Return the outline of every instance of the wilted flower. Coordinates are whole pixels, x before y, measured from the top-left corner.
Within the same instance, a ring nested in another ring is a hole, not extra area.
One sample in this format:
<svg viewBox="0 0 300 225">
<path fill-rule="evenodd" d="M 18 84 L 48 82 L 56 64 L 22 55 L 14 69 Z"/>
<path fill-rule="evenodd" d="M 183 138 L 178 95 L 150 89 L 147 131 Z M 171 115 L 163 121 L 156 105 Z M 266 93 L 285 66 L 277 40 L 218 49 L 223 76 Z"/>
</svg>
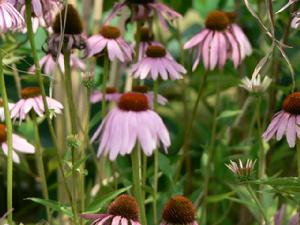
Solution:
<svg viewBox="0 0 300 225">
<path fill-rule="evenodd" d="M 60 54 L 59 50 L 61 41 L 64 41 L 62 51 L 71 52 L 72 49 L 77 49 L 82 50 L 86 48 L 86 39 L 83 33 L 83 27 L 81 19 L 76 9 L 69 3 L 63 10 L 56 15 L 54 22 L 52 27 L 54 32 L 49 38 L 47 44 L 48 42 L 48 49 L 51 54 L 55 57 Z M 63 25 L 62 21 L 65 22 L 65 28 Z"/>
<path fill-rule="evenodd" d="M 252 175 L 256 161 L 255 159 L 255 161 L 248 159 L 245 165 L 244 166 L 241 160 L 238 160 L 238 163 L 234 162 L 230 160 L 230 164 L 225 164 L 227 168 L 231 170 L 240 180 L 249 180 Z"/>
<path fill-rule="evenodd" d="M 12 134 L 12 144 L 13 152 L 12 156 L 13 160 L 15 163 L 19 163 L 20 162 L 20 158 L 19 157 L 15 151 L 19 151 L 18 152 L 30 154 L 35 152 L 35 150 L 34 146 L 33 146 L 23 138 L 15 134 Z M 0 123 L 0 146 L 2 149 L 5 155 L 8 155 L 7 133 L 7 130 L 5 125 Z"/>
<path fill-rule="evenodd" d="M 1 32 L 13 31 L 22 29 L 25 25 L 25 22 L 23 17 L 22 16 L 15 8 L 9 0 L 1 0 L 0 3 L 0 17 L 1 19 L 0 24 L 0 28 Z"/>
<path fill-rule="evenodd" d="M 4 121 L 5 119 L 4 104 L 3 100 L 0 98 L 0 121 Z M 14 105 L 13 103 L 12 103 L 8 103 L 8 107 L 10 111 L 11 109 Z"/>
<path fill-rule="evenodd" d="M 56 58 L 54 58 L 51 54 L 47 54 L 40 59 L 39 63 L 41 67 L 42 72 L 45 74 L 49 75 L 53 75 L 58 64 L 60 70 L 64 73 L 64 58 L 63 54 L 60 54 L 56 63 Z M 70 65 L 72 69 L 76 70 L 78 69 L 82 71 L 86 70 L 86 66 L 84 62 L 75 55 L 73 54 L 71 54 L 70 59 Z M 34 64 L 31 68 L 30 66 L 29 72 L 35 72 L 35 66 Z"/>
<path fill-rule="evenodd" d="M 295 12 L 294 14 L 293 21 L 292 19 L 291 24 L 292 28 L 297 29 L 299 27 L 300 23 L 300 12 L 298 11 L 299 12 Z"/>
<path fill-rule="evenodd" d="M 205 29 L 191 39 L 184 45 L 184 49 L 192 49 L 194 53 L 195 60 L 193 66 L 194 71 L 198 65 L 202 56 L 203 60 L 206 70 L 213 70 L 217 65 L 221 70 L 225 64 L 227 59 L 231 59 L 233 61 L 235 68 L 239 65 L 245 56 L 251 54 L 252 50 L 249 46 L 249 42 L 241 30 L 236 24 L 232 24 L 232 22 L 229 17 L 225 12 L 219 11 L 212 11 L 207 17 L 205 23 L 206 29 Z"/>
<path fill-rule="evenodd" d="M 131 10 L 131 20 L 134 21 L 138 21 L 142 20 L 149 21 L 149 18 L 153 16 L 153 15 L 157 15 L 161 24 L 164 29 L 168 29 L 168 20 L 174 20 L 181 17 L 181 15 L 164 4 L 160 2 L 157 0 L 123 0 L 118 3 L 115 4 L 113 8 L 111 13 L 106 21 L 107 24 L 126 7 L 130 8 Z"/>
<path fill-rule="evenodd" d="M 163 212 L 161 225 L 198 225 L 198 224 L 195 219 L 195 209 L 191 201 L 183 196 L 175 196 L 170 199 L 165 206 Z"/>
<path fill-rule="evenodd" d="M 264 92 L 268 88 L 272 81 L 272 79 L 267 76 L 264 77 L 263 81 L 261 81 L 261 76 L 259 75 L 255 76 L 257 77 L 252 77 L 251 80 L 247 77 L 243 78 L 241 82 L 240 86 L 244 88 L 251 93 L 260 93 Z"/>
<path fill-rule="evenodd" d="M 299 128 L 300 122 L 300 92 L 294 92 L 286 97 L 284 101 L 282 106 L 282 110 L 277 113 L 273 116 L 272 120 L 267 129 L 264 133 L 263 137 L 265 141 L 269 141 L 273 137 L 276 135 L 276 140 L 281 140 L 284 135 L 286 136 L 289 146 L 289 147 L 293 148 L 295 146 L 297 137 L 300 137 L 300 126 Z"/>
<path fill-rule="evenodd" d="M 117 27 L 111 26 L 103 26 L 100 31 L 100 34 L 90 37 L 87 42 L 87 51 L 86 56 L 89 57 L 96 55 L 103 54 L 104 52 L 108 54 L 110 61 L 117 59 L 122 62 L 125 62 L 132 61 L 133 51 L 132 47 L 128 44 L 126 42 L 121 36 L 121 32 L 120 31 Z"/>
<path fill-rule="evenodd" d="M 23 120 L 27 118 L 25 117 L 33 110 L 37 115 L 41 117 L 44 115 L 45 111 L 40 89 L 37 87 L 28 87 L 23 89 L 22 89 L 21 93 L 22 97 L 14 106 L 11 110 L 11 118 Z M 63 105 L 59 102 L 49 97 L 46 97 L 46 99 L 48 104 L 49 110 L 53 111 L 56 115 L 62 113 Z"/>
<path fill-rule="evenodd" d="M 183 74 L 187 72 L 184 67 L 176 62 L 167 52 L 165 48 L 161 46 L 157 45 L 152 45 L 147 48 L 146 53 L 146 57 L 142 58 L 140 61 L 133 65 L 129 73 L 133 75 L 135 79 L 136 78 L 144 79 L 150 76 L 154 80 L 158 79 L 158 75 L 164 80 L 170 79 L 172 80 L 181 79 Z"/>
<path fill-rule="evenodd" d="M 138 205 L 135 199 L 135 198 L 132 197 L 128 195 L 124 194 L 125 195 L 121 195 L 112 202 L 109 207 L 106 214 L 83 214 L 82 213 L 81 218 L 88 219 L 93 221 L 91 225 L 103 225 L 101 224 L 110 225 L 141 225 L 139 221 L 139 210 Z"/>
<path fill-rule="evenodd" d="M 170 144 L 170 140 L 169 133 L 160 116 L 149 108 L 149 103 L 147 97 L 140 93 L 127 93 L 122 95 L 118 103 L 118 106 L 110 111 L 94 134 L 91 140 L 93 143 L 97 140 L 100 144 L 98 150 L 98 156 L 102 154 L 109 154 L 110 160 L 115 160 L 119 154 L 123 155 L 130 154 L 137 143 L 138 142 L 146 155 L 151 156 L 153 152 L 159 145 L 161 141 L 166 152 Z"/>
<path fill-rule="evenodd" d="M 122 94 L 118 92 L 116 88 L 112 87 L 107 87 L 106 89 L 105 100 L 108 101 L 118 101 L 122 95 Z M 103 93 L 101 91 L 95 90 L 91 95 L 90 99 L 91 103 L 95 103 L 103 101 Z"/>
</svg>

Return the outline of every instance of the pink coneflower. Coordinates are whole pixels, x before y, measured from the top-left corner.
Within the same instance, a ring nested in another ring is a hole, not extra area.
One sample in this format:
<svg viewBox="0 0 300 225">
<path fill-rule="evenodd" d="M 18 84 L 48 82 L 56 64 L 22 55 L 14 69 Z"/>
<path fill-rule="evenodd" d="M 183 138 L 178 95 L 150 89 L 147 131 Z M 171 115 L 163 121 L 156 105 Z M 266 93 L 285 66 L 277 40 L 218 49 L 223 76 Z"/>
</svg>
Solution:
<svg viewBox="0 0 300 225">
<path fill-rule="evenodd" d="M 132 197 L 128 195 L 124 194 L 125 195 L 121 195 L 112 202 L 109 207 L 106 214 L 83 214 L 82 213 L 81 218 L 88 219 L 94 221 L 90 224 L 92 225 L 126 225 L 141 225 L 139 221 L 139 210 L 138 205 L 135 199 L 135 198 Z"/>
<path fill-rule="evenodd" d="M 56 64 L 56 58 L 53 58 L 52 54 L 47 54 L 40 59 L 39 63 L 41 67 L 41 69 L 44 74 L 51 75 L 54 73 L 56 68 L 57 68 L 57 64 L 58 64 L 60 70 L 64 73 L 64 57 L 61 53 L 59 56 L 57 63 Z M 86 64 L 74 54 L 71 54 L 70 60 L 70 64 L 71 68 L 75 70 L 80 69 L 78 70 L 85 71 L 86 69 Z M 33 65 L 29 70 L 31 73 L 35 71 L 35 65 Z"/>
<path fill-rule="evenodd" d="M 150 77 L 155 80 L 160 76 L 163 80 L 167 80 L 169 78 L 173 80 L 180 79 L 182 78 L 182 74 L 185 74 L 186 72 L 185 68 L 179 64 L 169 55 L 164 47 L 157 45 L 152 45 L 147 48 L 146 52 L 146 56 L 137 63 L 132 66 L 130 73 L 136 78 L 144 79 Z"/>
<path fill-rule="evenodd" d="M 15 134 L 12 134 L 12 146 L 13 150 L 12 154 L 13 160 L 15 163 L 19 163 L 20 162 L 20 158 L 19 157 L 15 151 L 17 151 L 23 153 L 31 154 L 35 152 L 35 150 L 34 146 L 33 146 L 23 138 Z M 0 146 L 2 149 L 5 155 L 8 155 L 7 133 L 7 130 L 5 125 L 0 123 Z"/>
<path fill-rule="evenodd" d="M 291 22 L 291 27 L 295 29 L 299 28 L 300 22 L 300 11 L 297 12 L 296 13 L 295 11 L 294 16 Z"/>
<path fill-rule="evenodd" d="M 263 137 L 265 141 L 269 141 L 272 137 L 276 136 L 276 140 L 281 140 L 284 135 L 286 136 L 288 143 L 289 147 L 293 148 L 296 143 L 296 138 L 300 138 L 300 127 L 298 126 L 300 123 L 300 92 L 294 92 L 286 97 L 283 103 L 282 110 L 277 113 L 273 116 L 272 120 L 267 129 L 264 133 Z"/>
<path fill-rule="evenodd" d="M 1 32 L 13 31 L 22 29 L 25 25 L 25 22 L 22 16 L 14 7 L 10 1 L 6 0 L 1 0 L 0 3 L 0 17 L 1 19 L 0 24 L 0 28 Z"/>
<path fill-rule="evenodd" d="M 68 8 L 64 7 L 61 12 L 58 13 L 55 18 L 52 27 L 54 32 L 49 38 L 47 43 L 49 52 L 55 57 L 60 53 L 59 51 L 60 49 L 62 39 L 64 42 L 64 46 L 61 51 L 71 52 L 72 49 L 76 49 L 83 50 L 86 48 L 86 38 L 83 34 L 83 27 L 81 19 L 76 9 L 70 4 L 68 4 L 67 7 Z M 61 21 L 65 21 L 66 26 L 62 29 Z"/>
<path fill-rule="evenodd" d="M 227 59 L 231 59 L 233 61 L 235 68 L 239 65 L 245 56 L 251 53 L 252 50 L 249 47 L 249 43 L 247 39 L 244 35 L 240 28 L 235 24 L 231 25 L 231 21 L 226 13 L 221 11 L 212 11 L 208 16 L 205 22 L 206 28 L 187 42 L 184 46 L 184 49 L 192 49 L 194 53 L 195 60 L 193 66 L 194 71 L 198 65 L 202 56 L 203 60 L 206 70 L 213 70 L 217 65 L 221 70 L 225 64 Z"/>
<path fill-rule="evenodd" d="M 183 196 L 173 196 L 167 203 L 164 208 L 162 217 L 162 221 L 159 225 L 198 225 L 198 224 L 195 219 L 195 209 L 191 201 L 185 197 Z"/>
<path fill-rule="evenodd" d="M 131 10 L 131 19 L 132 21 L 149 20 L 149 18 L 153 17 L 153 15 L 157 15 L 161 24 L 165 30 L 166 29 L 168 28 L 168 23 L 169 19 L 171 21 L 176 19 L 181 18 L 181 15 L 177 12 L 157 0 L 124 0 L 117 3 L 115 4 L 113 8 L 111 13 L 106 21 L 106 23 L 108 23 L 118 14 L 126 7 L 130 8 Z"/>
<path fill-rule="evenodd" d="M 100 34 L 96 35 L 93 36 L 88 39 L 87 46 L 87 51 L 86 56 L 89 57 L 96 55 L 100 55 L 104 53 L 107 53 L 110 60 L 111 62 L 115 59 L 117 59 L 122 62 L 127 62 L 132 61 L 133 51 L 132 47 L 128 44 L 126 42 L 121 36 L 121 32 L 120 31 L 117 27 L 109 26 L 103 26 L 100 31 Z"/>
<path fill-rule="evenodd" d="M 147 86 L 133 86 L 132 88 L 132 92 L 140 93 L 144 94 L 147 98 L 151 109 L 154 105 L 155 96 L 154 92 L 149 91 Z M 157 96 L 157 103 L 161 105 L 166 105 L 168 102 L 168 100 L 163 96 L 159 94 Z"/>
<path fill-rule="evenodd" d="M 146 51 L 149 46 L 153 45 L 157 45 L 161 46 L 163 45 L 156 41 L 154 41 L 154 35 L 149 28 L 145 27 L 144 26 L 141 30 L 141 33 L 138 56 L 139 56 L 139 62 L 142 58 L 146 57 Z"/>
<path fill-rule="evenodd" d="M 4 103 L 2 99 L 0 97 L 0 121 L 4 121 L 5 119 L 5 114 L 3 105 Z M 8 103 L 9 110 L 15 105 L 12 103 Z"/>
<path fill-rule="evenodd" d="M 120 98 L 122 95 L 122 94 L 118 92 L 116 88 L 112 87 L 107 87 L 106 89 L 105 100 L 108 101 L 113 101 L 117 102 Z M 91 103 L 95 103 L 103 101 L 103 93 L 101 91 L 95 90 L 91 95 L 90 99 Z"/>
<path fill-rule="evenodd" d="M 102 154 L 109 154 L 110 160 L 115 160 L 119 154 L 123 155 L 130 154 L 137 143 L 139 143 L 142 149 L 147 156 L 150 156 L 159 145 L 161 141 L 166 152 L 170 144 L 170 139 L 168 131 L 159 115 L 150 109 L 148 99 L 144 94 L 138 93 L 125 93 L 120 99 L 117 107 L 111 110 L 93 136 L 91 140 L 93 143 L 97 140 L 100 144 L 98 150 L 98 156 Z"/>
<path fill-rule="evenodd" d="M 33 110 L 37 115 L 41 117 L 44 115 L 45 111 L 40 89 L 37 87 L 28 87 L 23 89 L 22 89 L 21 93 L 22 97 L 14 106 L 11 110 L 11 118 L 23 120 L 27 118 L 25 117 Z M 47 101 L 49 109 L 49 110 L 53 111 L 54 114 L 58 114 L 62 113 L 63 105 L 59 102 L 49 97 L 46 97 Z"/>
</svg>

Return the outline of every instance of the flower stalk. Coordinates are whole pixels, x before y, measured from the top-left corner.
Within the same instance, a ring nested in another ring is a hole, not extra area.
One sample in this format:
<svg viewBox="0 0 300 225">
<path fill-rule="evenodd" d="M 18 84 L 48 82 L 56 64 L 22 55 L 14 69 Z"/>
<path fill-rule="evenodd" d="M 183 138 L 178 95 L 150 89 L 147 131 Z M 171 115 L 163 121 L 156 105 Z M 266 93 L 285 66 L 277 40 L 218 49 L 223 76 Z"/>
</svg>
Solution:
<svg viewBox="0 0 300 225">
<path fill-rule="evenodd" d="M 8 100 L 5 82 L 3 67 L 3 54 L 1 50 L 0 53 L 0 89 L 3 102 L 5 118 L 5 122 L 7 130 L 7 139 L 8 149 L 7 170 L 7 211 L 9 212 L 7 216 L 8 218 L 8 224 L 11 225 L 13 224 L 13 213 L 12 215 L 13 207 L 13 173 L 12 146 L 12 125 L 10 113 L 8 104 Z"/>
</svg>

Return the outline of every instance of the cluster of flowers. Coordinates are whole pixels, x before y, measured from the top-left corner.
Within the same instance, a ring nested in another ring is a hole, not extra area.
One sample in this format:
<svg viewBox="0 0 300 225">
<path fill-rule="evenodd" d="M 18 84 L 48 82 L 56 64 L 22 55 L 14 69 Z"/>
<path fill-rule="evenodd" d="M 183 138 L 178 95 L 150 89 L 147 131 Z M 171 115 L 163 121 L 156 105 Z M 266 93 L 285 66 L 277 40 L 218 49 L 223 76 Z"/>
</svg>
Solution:
<svg viewBox="0 0 300 225">
<path fill-rule="evenodd" d="M 142 225 L 139 221 L 139 210 L 138 205 L 135 199 L 131 196 L 125 194 L 119 196 L 112 202 L 108 208 L 107 213 L 99 214 L 82 214 L 81 216 L 82 218 L 92 220 L 92 225 L 100 225 L 104 224 L 109 225 Z M 192 202 L 183 196 L 174 196 L 168 201 L 164 207 L 162 215 L 162 220 L 160 225 L 198 225 L 195 219 L 195 210 Z"/>
</svg>

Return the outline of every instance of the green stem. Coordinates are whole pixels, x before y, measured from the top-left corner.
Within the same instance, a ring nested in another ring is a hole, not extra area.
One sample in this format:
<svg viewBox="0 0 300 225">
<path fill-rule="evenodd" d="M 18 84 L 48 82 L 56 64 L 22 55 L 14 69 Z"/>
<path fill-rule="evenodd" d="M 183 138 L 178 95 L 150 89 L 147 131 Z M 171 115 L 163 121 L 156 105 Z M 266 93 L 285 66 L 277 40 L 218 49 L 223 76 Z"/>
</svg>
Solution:
<svg viewBox="0 0 300 225">
<path fill-rule="evenodd" d="M 76 135 L 78 126 L 77 125 L 77 115 L 75 106 L 74 101 L 72 86 L 72 77 L 70 62 L 70 57 L 71 53 L 67 49 L 67 45 L 65 42 L 63 46 L 64 52 L 64 59 L 65 77 L 64 75 L 65 81 L 65 87 L 69 110 L 69 117 L 71 125 L 71 131 L 72 135 Z M 77 174 L 75 166 L 76 158 L 76 149 L 72 147 L 71 146 L 71 150 L 72 172 L 72 196 L 74 203 L 73 208 L 74 206 L 74 210 L 76 216 L 77 215 L 77 189 L 76 190 L 77 182 Z M 77 216 L 76 217 L 75 215 L 76 220 L 77 222 Z"/>
<path fill-rule="evenodd" d="M 105 101 L 106 95 L 106 90 L 107 82 L 109 75 L 109 67 L 110 63 L 107 53 L 104 58 L 104 68 L 102 84 L 102 96 L 103 94 L 102 103 L 102 120 L 103 120 L 106 114 L 106 99 Z"/>
<path fill-rule="evenodd" d="M 31 113 L 34 128 L 35 144 L 35 155 L 38 172 L 41 184 L 42 190 L 43 195 L 44 199 L 49 200 L 49 195 L 46 177 L 45 173 L 45 169 L 43 159 L 43 155 L 41 147 L 41 143 L 39 134 L 39 130 L 37 121 L 36 116 L 34 112 Z M 51 225 L 51 215 L 50 208 L 48 207 L 46 207 L 46 209 L 48 221 Z"/>
<path fill-rule="evenodd" d="M 213 122 L 211 134 L 211 138 L 210 143 L 208 147 L 207 160 L 205 167 L 205 172 L 203 196 L 203 220 L 203 224 L 207 224 L 207 201 L 209 185 L 211 174 L 211 168 L 213 152 L 215 145 L 216 136 L 217 132 L 217 118 L 219 110 L 220 100 L 220 83 L 221 82 L 217 81 L 217 86 L 216 101 L 215 108 L 213 116 Z"/>
<path fill-rule="evenodd" d="M 3 54 L 1 50 L 0 52 L 0 90 L 4 105 L 5 122 L 7 131 L 7 141 L 8 149 L 7 170 L 7 202 L 8 220 L 8 224 L 11 225 L 13 224 L 12 212 L 13 210 L 13 169 L 12 150 L 12 125 L 10 113 L 8 104 L 8 100 L 6 88 L 4 75 L 3 68 Z"/>
<path fill-rule="evenodd" d="M 133 151 L 131 155 L 132 167 L 133 182 L 133 186 L 135 198 L 136 198 L 139 205 L 140 211 L 141 224 L 143 225 L 147 225 L 147 222 L 145 210 L 144 198 L 142 192 L 140 170 L 141 169 L 140 162 L 140 148 L 138 145 Z"/>
<path fill-rule="evenodd" d="M 63 163 L 59 150 L 58 146 L 56 142 L 56 137 L 54 128 L 51 119 L 51 114 L 48 105 L 46 97 L 46 93 L 43 81 L 43 77 L 41 73 L 40 65 L 39 64 L 39 60 L 35 44 L 34 35 L 32 27 L 31 14 L 32 16 L 31 5 L 31 0 L 26 0 L 26 17 L 27 31 L 31 47 L 33 57 L 36 70 L 36 74 L 38 79 L 39 86 L 41 90 L 41 93 L 44 106 L 45 110 L 46 117 L 49 129 L 51 139 L 55 152 L 55 154 L 57 158 L 59 169 L 62 175 L 64 186 L 66 190 L 73 213 L 75 218 L 76 217 L 75 212 L 73 206 L 73 201 L 71 193 L 67 183 L 63 167 Z"/>
<path fill-rule="evenodd" d="M 298 176 L 300 179 L 300 141 L 298 138 L 297 141 L 297 145 L 296 143 L 297 151 L 297 166 Z"/>
<path fill-rule="evenodd" d="M 157 225 L 158 221 L 157 212 L 157 200 L 158 186 L 158 182 L 159 176 L 158 178 L 159 168 L 159 152 L 157 148 L 154 152 L 154 173 L 153 192 L 153 217 L 154 225 Z M 158 94 L 158 89 L 159 83 L 158 85 L 158 80 L 155 80 L 154 83 L 154 89 L 153 87 L 154 95 L 153 103 L 154 105 L 154 110 L 156 111 L 158 107 L 158 100 L 157 102 Z"/>
<path fill-rule="evenodd" d="M 252 188 L 249 184 L 246 184 L 246 187 L 250 195 L 253 199 L 257 206 L 261 214 L 264 219 L 265 223 L 265 225 L 269 225 L 268 219 L 266 214 L 265 213 L 262 205 L 261 204 L 261 203 L 254 192 Z"/>
<path fill-rule="evenodd" d="M 181 171 L 184 161 L 188 155 L 188 151 L 190 138 L 191 132 L 192 134 L 193 123 L 196 117 L 199 105 L 205 90 L 208 73 L 209 72 L 205 71 L 202 77 L 202 79 L 201 84 L 199 89 L 197 98 L 193 108 L 191 120 L 189 122 L 186 130 L 183 144 L 182 149 L 184 157 L 181 157 L 180 161 L 179 162 L 175 179 L 176 182 L 179 179 Z"/>
</svg>

